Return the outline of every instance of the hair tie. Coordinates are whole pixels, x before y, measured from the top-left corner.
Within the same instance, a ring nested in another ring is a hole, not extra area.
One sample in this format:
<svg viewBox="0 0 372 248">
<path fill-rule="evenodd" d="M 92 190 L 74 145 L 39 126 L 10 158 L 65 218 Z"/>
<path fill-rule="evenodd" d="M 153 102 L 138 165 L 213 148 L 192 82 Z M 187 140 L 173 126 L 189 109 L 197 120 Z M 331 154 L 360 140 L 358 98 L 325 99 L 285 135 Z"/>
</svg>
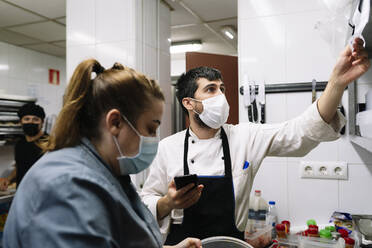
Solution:
<svg viewBox="0 0 372 248">
<path fill-rule="evenodd" d="M 105 68 L 101 66 L 97 61 L 93 66 L 92 71 L 96 73 L 97 76 L 103 72 L 104 72 Z"/>
</svg>

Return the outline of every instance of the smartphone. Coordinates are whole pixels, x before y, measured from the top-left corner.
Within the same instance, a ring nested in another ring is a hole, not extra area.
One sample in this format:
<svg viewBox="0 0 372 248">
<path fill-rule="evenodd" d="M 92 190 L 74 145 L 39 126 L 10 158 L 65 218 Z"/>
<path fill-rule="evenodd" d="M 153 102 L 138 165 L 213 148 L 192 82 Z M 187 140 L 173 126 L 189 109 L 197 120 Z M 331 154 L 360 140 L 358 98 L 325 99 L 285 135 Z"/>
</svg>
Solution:
<svg viewBox="0 0 372 248">
<path fill-rule="evenodd" d="M 190 175 L 178 176 L 174 177 L 174 180 L 176 185 L 176 189 L 178 190 L 191 183 L 193 183 L 196 185 L 192 188 L 195 188 L 198 184 L 198 178 L 196 174 L 188 174 Z"/>
</svg>

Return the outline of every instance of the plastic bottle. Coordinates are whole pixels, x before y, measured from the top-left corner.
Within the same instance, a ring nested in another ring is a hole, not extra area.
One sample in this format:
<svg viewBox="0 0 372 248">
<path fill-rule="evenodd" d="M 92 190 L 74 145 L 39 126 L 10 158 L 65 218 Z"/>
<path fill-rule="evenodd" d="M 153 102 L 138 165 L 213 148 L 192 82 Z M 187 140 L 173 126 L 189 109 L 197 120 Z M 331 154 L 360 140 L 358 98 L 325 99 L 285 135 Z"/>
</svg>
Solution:
<svg viewBox="0 0 372 248">
<path fill-rule="evenodd" d="M 275 205 L 275 201 L 269 201 L 269 205 L 266 218 L 266 225 L 269 226 L 273 227 L 272 232 L 272 238 L 274 239 L 276 236 L 276 231 L 275 227 L 278 222 L 278 217 L 277 210 Z"/>
<path fill-rule="evenodd" d="M 285 239 L 287 238 L 287 234 L 285 230 L 286 228 L 284 224 L 276 224 L 275 229 L 276 227 L 277 238 L 280 239 Z"/>
<path fill-rule="evenodd" d="M 255 194 L 250 198 L 249 202 L 249 206 L 248 221 L 246 227 L 246 232 L 251 233 L 255 232 L 256 230 L 264 227 L 266 222 L 266 217 L 268 206 L 268 205 L 265 200 L 261 197 L 261 191 L 259 190 L 255 190 Z"/>
</svg>

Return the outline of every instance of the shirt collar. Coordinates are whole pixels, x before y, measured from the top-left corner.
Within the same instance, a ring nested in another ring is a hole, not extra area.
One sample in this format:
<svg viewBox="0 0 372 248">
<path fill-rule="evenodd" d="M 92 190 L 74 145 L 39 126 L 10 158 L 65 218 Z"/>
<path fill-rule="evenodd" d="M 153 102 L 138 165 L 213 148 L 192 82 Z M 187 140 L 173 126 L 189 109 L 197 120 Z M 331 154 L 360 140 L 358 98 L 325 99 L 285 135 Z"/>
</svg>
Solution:
<svg viewBox="0 0 372 248">
<path fill-rule="evenodd" d="M 110 167 L 101 157 L 94 146 L 88 138 L 84 137 L 81 139 L 81 143 L 86 146 L 89 150 L 103 165 L 112 173 L 113 173 L 112 169 Z"/>
<path fill-rule="evenodd" d="M 199 139 L 197 135 L 191 130 L 191 127 L 189 127 L 189 131 L 190 137 L 191 137 L 197 140 L 202 140 L 200 139 Z M 219 128 L 215 135 L 212 139 L 220 138 L 221 128 Z"/>
</svg>

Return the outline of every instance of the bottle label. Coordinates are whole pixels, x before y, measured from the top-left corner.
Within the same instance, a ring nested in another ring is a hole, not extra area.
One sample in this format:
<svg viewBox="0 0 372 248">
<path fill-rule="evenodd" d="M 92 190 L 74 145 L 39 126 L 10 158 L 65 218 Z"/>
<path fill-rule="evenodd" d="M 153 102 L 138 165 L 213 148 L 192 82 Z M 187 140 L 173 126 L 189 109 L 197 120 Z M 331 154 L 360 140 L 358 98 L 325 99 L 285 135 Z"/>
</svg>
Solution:
<svg viewBox="0 0 372 248">
<path fill-rule="evenodd" d="M 260 220 L 265 220 L 266 218 L 266 216 L 267 210 L 260 210 L 256 211 L 252 209 L 249 209 L 248 217 L 249 219 Z"/>
</svg>

